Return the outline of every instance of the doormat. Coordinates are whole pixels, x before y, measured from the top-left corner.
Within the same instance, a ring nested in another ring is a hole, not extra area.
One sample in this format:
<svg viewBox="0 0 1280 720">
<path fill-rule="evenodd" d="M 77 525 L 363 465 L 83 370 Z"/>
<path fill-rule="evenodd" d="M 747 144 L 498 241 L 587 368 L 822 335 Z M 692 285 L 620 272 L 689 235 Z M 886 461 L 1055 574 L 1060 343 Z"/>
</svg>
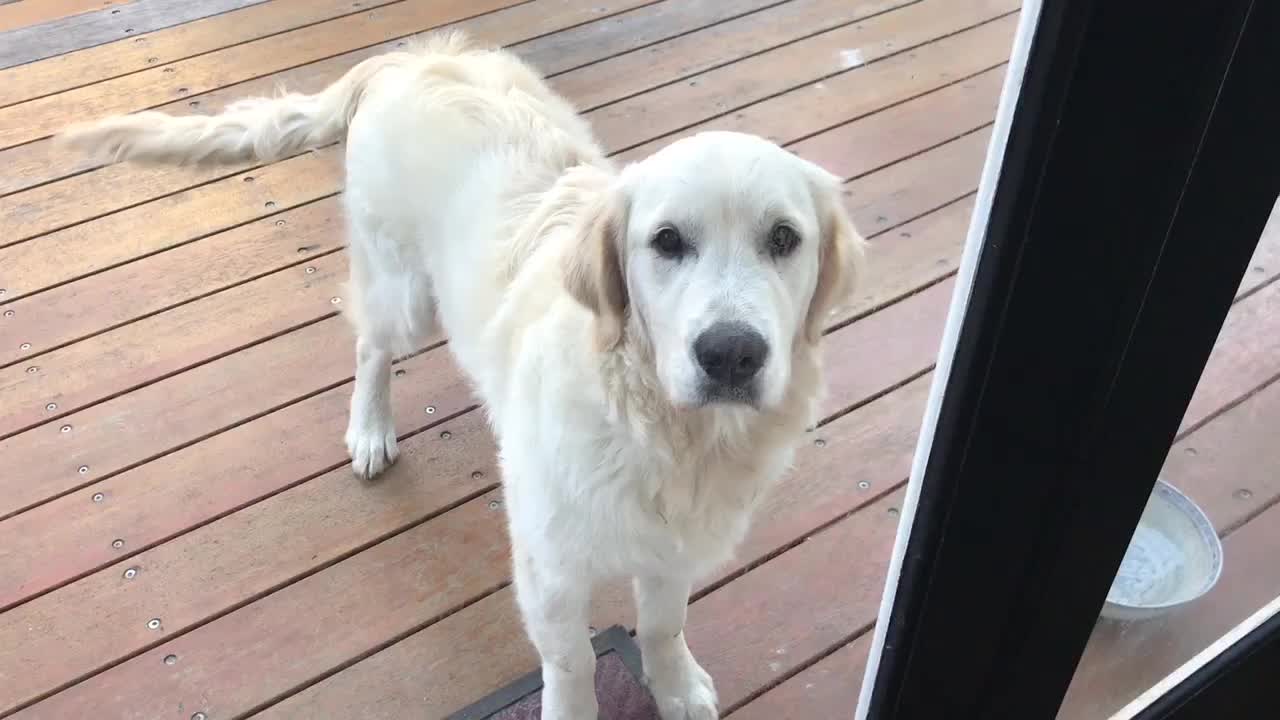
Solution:
<svg viewBox="0 0 1280 720">
<path fill-rule="evenodd" d="M 625 628 L 615 625 L 592 638 L 597 658 L 595 685 L 599 708 L 599 720 L 659 720 L 657 707 L 642 680 L 643 674 L 639 649 Z M 542 684 L 541 674 L 539 670 L 531 673 L 462 710 L 450 715 L 446 720 L 538 720 L 540 716 Z"/>
</svg>

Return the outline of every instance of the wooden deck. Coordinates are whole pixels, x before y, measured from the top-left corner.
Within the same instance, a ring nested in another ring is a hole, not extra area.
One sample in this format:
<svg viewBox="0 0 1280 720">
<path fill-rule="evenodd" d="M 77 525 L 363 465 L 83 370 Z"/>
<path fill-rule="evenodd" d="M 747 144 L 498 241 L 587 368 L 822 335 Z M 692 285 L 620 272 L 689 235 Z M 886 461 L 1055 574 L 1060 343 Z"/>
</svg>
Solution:
<svg viewBox="0 0 1280 720">
<path fill-rule="evenodd" d="M 824 423 L 763 511 L 737 562 L 699 589 L 689 614 L 689 643 L 718 683 L 725 712 L 738 720 L 846 718 L 856 698 L 921 413 L 1018 13 L 1018 0 L 17 0 L 0 11 L 0 718 L 440 718 L 537 666 L 513 607 L 493 442 L 448 354 L 439 344 L 396 365 L 394 403 L 403 448 L 400 463 L 373 485 L 352 478 L 341 442 L 353 365 L 351 336 L 337 313 L 346 261 L 339 213 L 340 153 L 334 146 L 267 166 L 201 169 L 95 167 L 52 148 L 47 136 L 74 119 L 155 107 L 177 112 L 216 111 L 233 98 L 286 86 L 311 92 L 410 34 L 456 23 L 533 61 L 587 114 L 611 151 L 628 160 L 703 127 L 733 128 L 763 134 L 847 178 L 847 206 L 873 244 L 874 281 L 829 335 L 830 394 Z M 1166 477 L 1204 506 L 1226 537 L 1226 576 L 1211 597 L 1163 620 L 1123 627 L 1100 625 L 1062 717 L 1101 719 L 1279 592 L 1280 495 L 1280 283 L 1280 229 L 1268 228 L 1170 457 Z M 596 626 L 631 622 L 630 600 L 618 587 L 599 596 Z"/>
</svg>

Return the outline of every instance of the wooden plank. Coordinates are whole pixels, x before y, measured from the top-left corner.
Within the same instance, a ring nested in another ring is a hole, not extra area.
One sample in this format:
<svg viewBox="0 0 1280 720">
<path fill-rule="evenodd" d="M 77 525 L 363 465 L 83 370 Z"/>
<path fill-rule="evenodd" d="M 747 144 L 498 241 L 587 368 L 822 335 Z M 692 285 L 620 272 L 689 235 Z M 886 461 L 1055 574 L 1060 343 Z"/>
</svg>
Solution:
<svg viewBox="0 0 1280 720">
<path fill-rule="evenodd" d="M 1258 248 L 1255 252 L 1245 277 L 1242 282 L 1242 290 L 1246 292 L 1256 289 L 1267 283 L 1280 272 L 1280 244 L 1275 240 L 1280 233 L 1280 200 L 1274 207 L 1260 239 Z"/>
<path fill-rule="evenodd" d="M 674 123 L 656 123 L 655 129 L 666 129 L 667 135 L 635 146 L 620 153 L 619 160 L 628 161 L 645 156 L 677 139 L 708 129 L 739 130 L 749 127 L 771 139 L 783 137 L 801 138 L 997 66 L 1007 61 L 1017 18 L 1017 14 L 1004 14 L 993 20 L 911 51 L 901 52 L 878 62 L 863 64 L 745 107 L 729 103 L 713 107 L 712 118 L 683 128 Z M 994 2 L 988 10 L 993 16 L 1013 3 Z M 805 113 L 794 112 L 797 107 L 807 108 Z"/>
<path fill-rule="evenodd" d="M 864 633 L 855 640 L 747 704 L 729 716 L 736 720 L 812 720 L 816 718 L 834 718 L 849 714 L 856 707 L 870 647 L 870 633 Z"/>
<path fill-rule="evenodd" d="M 20 66 L 0 70 L 0 107 L 64 91 L 273 35 L 326 20 L 362 12 L 400 0 L 276 0 L 212 16 L 149 33 L 134 32 L 130 37 Z"/>
<path fill-rule="evenodd" d="M 169 196 L 60 230 L 35 240 L 16 244 L 0 249 L 0 284 L 7 289 L 6 298 L 14 300 L 205 236 L 331 195 L 340 188 L 342 155 L 332 147 L 320 152 L 307 153 L 227 178 L 213 184 Z"/>
<path fill-rule="evenodd" d="M 1218 530 L 1231 532 L 1224 539 L 1224 573 L 1212 593 L 1185 607 L 1148 621 L 1124 623 L 1102 621 L 1095 629 L 1059 716 L 1067 720 L 1107 717 L 1280 594 L 1280 563 L 1275 563 L 1275 549 L 1280 541 L 1280 488 L 1273 470 L 1280 465 L 1280 448 L 1275 441 L 1274 429 L 1280 421 L 1280 384 L 1274 383 L 1185 439 L 1172 449 L 1163 476 L 1205 508 Z"/>
<path fill-rule="evenodd" d="M 657 86 L 726 66 L 748 57 L 906 5 L 904 0 L 853 3 L 837 0 L 790 0 L 760 11 L 725 21 L 695 32 L 681 35 L 580 68 L 578 72 L 552 77 L 552 84 L 559 92 L 573 98 L 580 111 L 591 111 L 611 102 L 650 90 Z M 526 56 L 540 68 L 559 54 L 557 48 L 549 47 Z M 631 24 L 619 25 L 620 32 L 630 32 Z"/>
<path fill-rule="evenodd" d="M 288 266 L 308 257 L 294 253 L 293 238 L 315 253 L 335 248 L 343 241 L 338 207 L 334 200 L 324 200 L 313 208 L 279 215 L 290 227 L 283 238 L 275 219 L 258 220 L 247 225 L 29 297 L 14 300 L 9 308 L 14 313 L 5 329 L 21 342 L 0 346 L 0 367 L 31 357 L 89 335 Z M 992 117 L 999 84 L 983 76 L 972 82 L 953 85 L 903 104 L 840 127 L 792 147 L 800 155 L 819 162 L 843 177 L 858 176 L 883 163 L 884 158 L 908 156 L 945 141 L 959 128 L 967 129 L 973 118 Z M 931 160 L 937 165 L 929 172 L 910 162 L 897 168 L 896 193 L 912 194 L 940 190 L 933 205 L 915 206 L 930 210 L 971 191 L 988 137 L 985 129 Z M 854 214 L 859 226 L 868 232 L 882 227 L 889 217 L 863 203 Z M 916 184 L 917 178 L 946 171 L 956 173 L 929 183 Z M 878 202 L 894 197 L 872 191 L 869 197 Z M 850 194 L 859 192 L 857 182 L 847 189 Z M 175 229 L 175 236 L 190 229 Z"/>
<path fill-rule="evenodd" d="M 6 3 L 0 1 L 0 32 L 43 23 L 104 8 L 126 4 L 134 0 L 10 0 Z"/>
<path fill-rule="evenodd" d="M 489 12 L 506 6 L 511 0 L 405 0 L 367 12 L 338 18 L 157 67 L 51 95 L 0 108 L 0 149 L 44 138 L 63 128 L 71 118 L 86 119 L 148 108 L 327 57 L 345 51 L 404 36 L 441 24 Z"/>
<path fill-rule="evenodd" d="M 990 124 L 995 115 L 1005 74 L 1005 66 L 1001 65 L 972 77 L 823 132 L 789 146 L 790 150 L 800 156 L 820 164 L 840 177 L 851 178 L 902 160 L 904 147 L 929 148 L 945 143 L 960 134 L 976 131 Z M 938 114 L 949 119 L 944 125 L 938 122 Z"/>
<path fill-rule="evenodd" d="M 1017 8 L 1017 0 L 960 0 L 944 3 L 924 1 L 743 60 L 725 68 L 709 71 L 642 95 L 605 106 L 590 115 L 598 137 L 629 160 L 651 154 L 659 144 L 650 138 L 666 135 L 748 106 L 766 99 L 799 86 L 817 82 L 833 85 L 831 92 L 795 96 L 787 106 L 788 130 L 763 131 L 778 143 L 805 136 L 935 88 L 957 78 L 953 73 L 971 74 L 1007 61 L 1016 18 L 996 19 Z M 738 126 L 768 127 L 754 115 L 748 119 L 744 111 Z M 643 144 L 648 150 L 636 156 L 629 149 Z M 734 123 L 716 122 L 719 129 L 733 129 Z M 986 22 L 966 32 L 959 31 Z"/>
<path fill-rule="evenodd" d="M 464 28 L 483 41 L 507 45 L 521 43 L 534 49 L 568 26 L 595 20 L 648 3 L 653 0 L 600 0 L 588 6 L 574 0 L 537 0 L 449 25 Z M 300 92 L 317 92 L 362 60 L 402 45 L 403 40 L 391 40 L 382 43 L 231 85 L 206 93 L 195 94 L 161 105 L 157 109 L 176 114 L 217 111 L 230 102 L 246 96 L 272 94 L 282 85 Z M 50 141 L 38 141 L 0 152 L 0 166 L 10 168 L 10 173 L 0 176 L 0 196 L 43 185 L 98 167 L 82 154 L 55 148 Z M 165 167 L 146 168 L 129 165 L 112 165 L 105 172 L 125 173 L 111 176 L 95 187 L 112 188 L 119 203 L 108 208 L 134 204 L 237 172 L 235 168 L 184 169 Z M 122 186 L 142 185 L 151 188 L 146 192 L 122 195 Z M 74 192 L 67 191 L 59 197 L 78 197 Z M 566 59 L 576 63 L 580 56 L 570 54 Z M 29 203 L 38 207 L 42 204 L 33 200 Z"/>
<path fill-rule="evenodd" d="M 1228 315 L 1181 425 L 1182 432 L 1192 429 L 1224 407 L 1243 398 L 1247 391 L 1261 386 L 1280 374 L 1280 306 L 1280 283 L 1272 282 L 1236 304 Z"/>
<path fill-rule="evenodd" d="M 432 432 L 417 434 L 403 443 L 401 460 L 380 483 L 359 483 L 345 470 L 327 473 L 85 578 L 0 615 L 1 656 L 0 713 L 134 653 L 271 591 L 290 581 L 411 527 L 452 504 L 493 488 L 497 477 L 491 436 L 480 413 L 471 413 Z M 249 474 L 230 473 L 221 479 L 228 483 L 254 482 Z M 164 625 L 157 632 L 145 627 L 150 617 L 159 617 Z M 424 573 L 419 581 L 435 584 L 442 576 Z M 486 535 L 502 536 L 496 525 L 486 525 Z M 321 449 L 340 443 L 340 438 L 329 438 Z M 124 577 L 126 568 L 138 568 L 134 577 Z M 21 648 L 7 640 L 21 638 Z M 113 537 L 99 541 L 108 546 Z M 33 637 L 31 627 L 42 629 Z"/>
<path fill-rule="evenodd" d="M 132 2 L 107 10 L 73 15 L 44 23 L 0 33 L 0 68 L 6 68 L 105 43 L 260 3 L 265 0 L 201 0 L 195 3 L 188 0 L 149 0 L 145 2 Z"/>
<path fill-rule="evenodd" d="M 853 3 L 836 0 L 798 0 L 700 31 L 695 28 L 719 14 L 752 6 L 703 0 L 699 2 L 650 5 L 513 46 L 513 51 L 554 75 L 552 85 L 581 106 L 612 100 L 677 79 L 703 66 L 728 62 L 722 43 L 735 40 L 741 52 L 747 54 L 803 37 L 807 29 L 798 22 L 848 23 L 904 3 L 908 0 L 865 0 Z M 130 205 L 235 173 L 241 167 L 175 168 L 114 165 L 0 199 L 0 221 L 12 228 L 7 239 L 0 240 L 0 247 L 61 228 Z M 307 93 L 322 88 L 372 51 L 359 51 L 169 105 L 162 109 L 185 114 L 197 109 L 214 112 L 242 95 L 271 93 L 279 82 Z M 511 43 L 513 30 L 528 28 L 527 19 L 514 16 L 531 12 L 530 6 L 521 6 L 460 24 L 487 39 Z M 593 64 L 585 63 L 636 47 L 658 35 L 677 35 L 672 41 Z M 87 162 L 82 157 L 52 150 L 40 161 L 75 168 Z M 660 63 L 651 55 L 656 49 L 662 58 L 679 58 Z"/>
<path fill-rule="evenodd" d="M 313 260 L 314 274 L 297 266 L 236 287 L 234 291 L 216 294 L 0 370 L 0 438 L 46 422 L 75 410 L 115 396 L 334 313 L 336 289 L 345 277 L 345 258 L 330 256 Z M 45 430 L 58 426 L 45 424 Z"/>
<path fill-rule="evenodd" d="M 755 17 L 761 10 L 789 4 L 797 0 L 735 0 L 731 2 L 712 0 L 664 0 L 625 13 L 541 39 L 536 48 L 528 48 L 522 56 L 545 74 L 562 72 L 583 67 L 586 63 L 565 62 L 565 55 L 586 54 L 600 58 L 609 58 L 636 48 L 646 48 L 672 37 L 671 28 L 680 27 L 687 33 L 694 33 L 736 18 Z M 846 16 L 851 5 L 857 13 L 866 13 L 873 4 L 845 2 L 843 9 L 835 9 L 836 16 Z M 904 4 L 904 0 L 880 0 L 879 8 L 890 8 Z M 651 67 L 657 76 L 667 75 L 665 68 Z M 803 5 L 812 4 L 806 0 L 800 0 Z"/>
<path fill-rule="evenodd" d="M 161 382 L 61 418 L 0 443 L 0 466 L 30 468 L 24 476 L 0 475 L 0 518 L 112 475 L 160 453 L 217 432 L 236 422 L 236 417 L 250 417 L 331 382 L 339 382 L 350 376 L 350 361 L 345 353 L 304 353 L 288 335 Z M 859 315 L 951 271 L 970 207 L 962 202 L 907 223 L 973 188 L 985 145 L 981 137 L 967 136 L 848 184 L 850 211 L 858 225 L 902 226 L 890 242 L 873 242 L 872 257 L 880 268 L 880 282 L 868 288 L 849 310 Z M 136 472 L 157 472 L 156 478 L 201 477 L 201 470 L 216 475 L 225 474 L 216 460 L 224 450 L 205 457 L 198 455 L 191 465 L 170 470 L 153 462 Z M 263 372 L 257 352 L 273 357 L 308 357 L 308 372 Z M 336 348 L 349 341 L 349 333 L 335 320 L 317 325 L 318 336 L 306 342 Z M 209 304 L 205 318 L 237 318 L 235 306 L 215 295 L 185 308 Z M 215 408 L 209 400 L 223 387 L 255 388 L 255 392 L 239 393 L 231 408 Z M 256 456 L 242 449 L 236 454 L 247 467 L 294 457 L 276 445 L 267 459 L 252 460 Z M 331 406 L 333 436 L 341 434 L 346 388 Z M 423 420 L 417 410 L 406 410 L 398 427 L 411 429 Z M 291 298 L 274 298 L 267 302 L 288 321 Z M 258 440 L 239 440 L 244 448 L 267 448 L 270 434 Z M 427 394 L 428 404 L 433 401 L 445 412 L 444 394 Z M 331 447 L 330 467 L 342 462 L 341 448 Z M 116 439 L 122 431 L 136 439 L 123 445 Z M 339 290 L 335 283 L 320 292 L 320 297 Z M 143 333 L 139 344 L 164 334 Z M 222 442 L 220 435 L 201 444 L 201 448 Z M 56 431 L 65 423 L 75 429 L 67 435 Z M 315 427 L 315 420 L 297 420 L 298 426 Z M 44 462 L 52 453 L 63 459 L 61 463 Z M 199 325 L 195 321 L 178 324 L 179 329 Z M 184 330 L 176 342 L 191 342 Z M 298 476 L 314 471 L 294 467 Z M 338 270 L 328 275 L 335 281 L 343 274 Z M 100 351 L 114 354 L 112 342 Z M 70 471 L 86 466 L 84 476 Z M 169 533 L 180 531 L 180 526 L 169 526 Z M 207 326 L 195 335 L 208 336 Z M 441 373 L 429 373 L 428 378 L 444 377 Z M 267 475 L 260 466 L 253 474 Z M 150 321 L 160 323 L 165 314 Z"/>
<path fill-rule="evenodd" d="M 30 358 L 178 306 L 308 261 L 343 247 L 346 231 L 338 198 L 330 197 L 267 217 L 177 247 L 34 295 L 16 299 L 4 307 L 6 324 L 0 334 L 5 341 L 0 347 L 0 367 Z"/>
</svg>

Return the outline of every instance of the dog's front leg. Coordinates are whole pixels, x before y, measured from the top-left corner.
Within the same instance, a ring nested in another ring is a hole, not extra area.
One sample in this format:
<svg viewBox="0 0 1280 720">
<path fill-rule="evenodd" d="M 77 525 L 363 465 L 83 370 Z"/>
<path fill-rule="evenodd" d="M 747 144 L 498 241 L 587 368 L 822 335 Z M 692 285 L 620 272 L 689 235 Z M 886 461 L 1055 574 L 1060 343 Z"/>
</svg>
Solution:
<svg viewBox="0 0 1280 720">
<path fill-rule="evenodd" d="M 598 708 L 594 685 L 596 657 L 591 643 L 588 625 L 591 593 L 589 574 L 585 572 L 568 572 L 563 564 L 554 558 L 532 555 L 517 548 L 513 549 L 516 593 L 529 635 L 540 656 L 543 681 L 542 720 L 597 720 Z M 544 549 L 544 555 L 551 554 L 551 549 Z"/>
<path fill-rule="evenodd" d="M 637 612 L 637 639 L 641 650 L 645 676 L 657 703 L 663 720 L 713 720 L 718 717 L 716 692 L 711 678 L 694 659 L 685 641 L 684 628 L 691 580 L 676 576 L 642 576 L 633 580 Z"/>
<path fill-rule="evenodd" d="M 390 384 L 392 353 L 366 338 L 362 337 L 357 340 L 356 353 L 357 359 L 356 374 L 351 403 L 348 427 L 345 438 L 355 474 L 362 479 L 374 478 L 398 458 L 397 441 L 391 407 Z"/>
</svg>

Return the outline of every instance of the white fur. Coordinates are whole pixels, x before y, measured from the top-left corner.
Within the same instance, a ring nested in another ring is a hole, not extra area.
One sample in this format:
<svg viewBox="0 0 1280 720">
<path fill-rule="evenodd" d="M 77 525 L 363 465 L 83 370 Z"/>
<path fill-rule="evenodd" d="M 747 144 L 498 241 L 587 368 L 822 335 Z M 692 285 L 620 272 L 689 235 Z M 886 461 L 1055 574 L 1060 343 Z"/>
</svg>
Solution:
<svg viewBox="0 0 1280 720">
<path fill-rule="evenodd" d="M 371 58 L 321 94 L 244 101 L 217 117 L 173 118 L 153 112 L 72 129 L 65 141 L 111 159 L 181 162 L 276 157 L 346 135 L 351 265 L 350 317 L 358 335 L 356 380 L 347 439 L 357 475 L 372 477 L 397 458 L 387 382 L 392 356 L 414 350 L 441 320 L 459 364 L 475 382 L 500 443 L 518 599 L 531 638 L 541 655 L 545 682 L 543 720 L 595 718 L 594 661 L 587 629 L 591 587 L 602 577 L 633 577 L 646 675 L 666 720 L 702 720 L 716 717 L 716 690 L 683 641 L 685 609 L 692 584 L 731 557 L 761 496 L 787 468 L 805 429 L 814 421 L 820 387 L 820 326 L 832 306 L 848 295 L 862 247 L 841 209 L 835 178 L 758 137 L 733 133 L 704 133 L 677 143 L 619 172 L 607 161 L 587 125 L 528 68 L 507 52 L 468 49 L 458 36 L 444 36 L 413 51 Z M 746 324 L 764 337 L 770 349 L 754 402 L 708 402 L 699 394 L 704 377 L 690 347 L 700 332 L 721 320 Z M 681 227 L 694 251 L 679 261 L 660 256 L 650 242 L 664 224 Z M 775 258 L 765 248 L 772 227 L 783 220 L 802 237 L 794 254 Z"/>
</svg>

